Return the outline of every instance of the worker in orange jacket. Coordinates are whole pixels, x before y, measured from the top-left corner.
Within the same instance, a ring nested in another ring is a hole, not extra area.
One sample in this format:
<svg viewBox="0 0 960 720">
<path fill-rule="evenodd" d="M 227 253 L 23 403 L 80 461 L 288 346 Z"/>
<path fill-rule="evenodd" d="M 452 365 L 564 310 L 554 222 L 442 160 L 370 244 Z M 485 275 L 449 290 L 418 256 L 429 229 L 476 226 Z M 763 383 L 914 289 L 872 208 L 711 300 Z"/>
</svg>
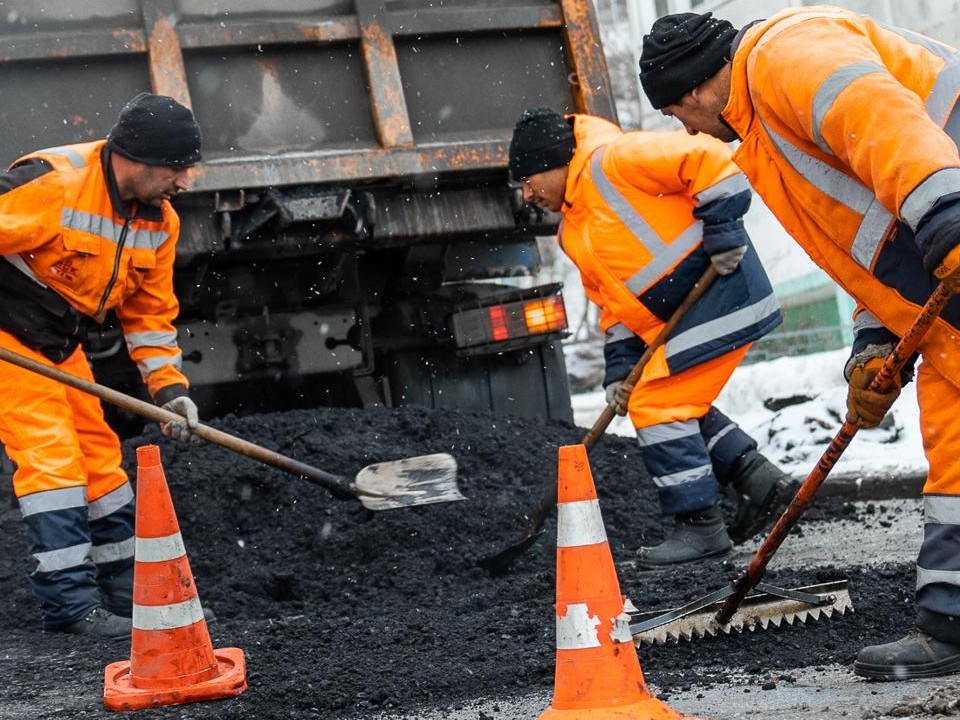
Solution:
<svg viewBox="0 0 960 720">
<path fill-rule="evenodd" d="M 643 42 L 640 79 L 654 107 L 680 120 L 690 134 L 705 133 L 725 141 L 742 141 L 733 156 L 761 197 L 792 236 L 824 270 L 857 301 L 852 352 L 846 367 L 849 418 L 865 429 L 877 425 L 899 394 L 899 386 L 884 395 L 865 390 L 898 338 L 907 331 L 940 279 L 954 292 L 960 291 L 960 112 L 955 104 L 960 88 L 960 56 L 951 47 L 907 30 L 889 27 L 841 8 L 821 7 L 787 9 L 737 31 L 727 22 L 705 14 L 682 13 L 658 19 Z M 853 668 L 859 676 L 884 679 L 936 676 L 960 671 L 960 427 L 955 413 L 960 399 L 960 301 L 951 301 L 919 347 L 923 360 L 917 372 L 917 388 L 929 474 L 924 489 L 925 533 L 917 561 L 917 630 L 901 640 L 862 649 Z M 900 385 L 911 377 L 910 370 L 897 379 Z"/>
<path fill-rule="evenodd" d="M 638 562 L 643 567 L 661 567 L 726 555 L 733 545 L 753 535 L 785 505 L 792 491 L 790 479 L 757 451 L 757 443 L 712 404 L 753 342 L 782 320 L 778 303 L 741 221 L 752 197 L 745 179 L 732 163 L 728 147 L 710 138 L 691 138 L 683 133 L 624 132 L 606 119 L 587 115 L 562 116 L 551 109 L 527 109 L 517 121 L 510 146 L 510 173 L 522 185 L 524 201 L 563 215 L 558 242 L 579 269 L 588 298 L 600 307 L 606 365 L 604 383 L 609 403 L 622 415 L 629 413 L 641 447 L 644 462 L 657 487 L 663 514 L 675 517 L 673 532 L 660 544 L 639 549 Z M 621 383 L 711 262 L 720 276 L 653 354 L 629 398 L 621 398 Z M 721 485 L 732 485 L 740 499 L 737 515 L 728 528 L 719 503 Z"/>
<path fill-rule="evenodd" d="M 198 421 L 197 406 L 190 400 L 173 322 L 179 309 L 171 278 L 180 221 L 169 200 L 189 186 L 188 168 L 200 160 L 201 134 L 190 110 L 168 97 L 142 93 L 125 105 L 106 140 L 40 150 L 15 160 L 0 180 L 0 346 L 89 381 L 94 379 L 80 344 L 85 332 L 113 311 L 121 324 L 126 345 L 156 403 L 184 417 L 184 422 L 164 424 L 163 433 L 187 442 Z M 121 446 L 95 397 L 10 364 L 0 362 L 0 441 L 17 467 L 13 479 L 35 567 L 29 578 L 41 609 L 43 630 L 105 638 L 129 638 L 131 629 L 134 540 L 134 494 L 121 464 Z"/>
</svg>

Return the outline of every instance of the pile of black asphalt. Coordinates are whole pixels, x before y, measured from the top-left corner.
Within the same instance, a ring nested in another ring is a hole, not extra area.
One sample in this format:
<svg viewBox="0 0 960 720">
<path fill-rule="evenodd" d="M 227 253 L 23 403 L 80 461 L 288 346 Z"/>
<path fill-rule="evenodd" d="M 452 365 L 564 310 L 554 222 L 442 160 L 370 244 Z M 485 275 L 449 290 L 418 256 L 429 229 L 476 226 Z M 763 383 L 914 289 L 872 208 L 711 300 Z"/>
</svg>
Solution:
<svg viewBox="0 0 960 720">
<path fill-rule="evenodd" d="M 334 499 L 322 488 L 214 445 L 177 445 L 151 427 L 123 444 L 130 477 L 136 477 L 136 447 L 158 444 L 201 602 L 218 617 L 209 627 L 214 647 L 242 647 L 247 660 L 249 690 L 233 699 L 149 711 L 152 718 L 369 718 L 385 712 L 417 714 L 417 710 L 470 700 L 551 690 L 555 665 L 555 520 L 548 521 L 545 534 L 501 576 L 491 576 L 477 563 L 521 538 L 527 516 L 556 474 L 558 446 L 581 443 L 585 430 L 569 424 L 465 412 L 408 408 L 371 410 L 323 409 L 220 419 L 209 424 L 315 467 L 351 477 L 368 464 L 430 453 L 451 453 L 459 463 L 458 480 L 466 501 L 379 512 L 368 511 L 355 501 Z M 856 612 L 833 620 L 640 650 L 644 677 L 668 698 L 695 683 L 724 683 L 733 672 L 755 677 L 758 685 L 790 681 L 789 668 L 851 662 L 862 645 L 897 638 L 909 630 L 913 574 L 907 565 L 770 571 L 765 579 L 788 588 L 847 577 Z M 19 513 L 11 505 L 7 485 L 0 510 L 5 549 L 0 559 L 0 580 L 7 599 L 0 609 L 0 718 L 113 717 L 102 706 L 103 666 L 129 657 L 129 643 L 95 644 L 74 637 L 42 634 L 26 578 L 31 568 Z M 631 561 L 638 545 L 659 542 L 667 528 L 658 513 L 655 491 L 644 473 L 635 440 L 607 435 L 588 452 L 622 592 L 640 609 L 679 605 L 729 582 L 743 570 L 721 561 L 646 573 L 634 570 Z M 883 523 L 886 511 L 882 501 L 865 513 L 838 499 L 816 500 L 795 531 L 798 536 L 839 515 L 861 523 Z M 57 705 L 38 700 L 65 693 Z"/>
</svg>

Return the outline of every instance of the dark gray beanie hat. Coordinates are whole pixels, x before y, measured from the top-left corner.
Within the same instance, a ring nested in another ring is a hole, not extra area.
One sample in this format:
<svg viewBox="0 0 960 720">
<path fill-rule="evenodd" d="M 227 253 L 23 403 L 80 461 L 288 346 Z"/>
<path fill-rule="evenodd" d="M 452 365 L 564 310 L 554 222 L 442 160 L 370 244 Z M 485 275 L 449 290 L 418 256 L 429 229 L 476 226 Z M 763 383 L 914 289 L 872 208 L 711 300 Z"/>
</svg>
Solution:
<svg viewBox="0 0 960 720">
<path fill-rule="evenodd" d="M 112 150 L 132 160 L 149 165 L 182 168 L 192 166 L 201 160 L 201 133 L 191 110 L 170 97 L 141 92 L 121 109 L 116 123 L 108 135 L 107 144 Z"/>
<path fill-rule="evenodd" d="M 716 74 L 731 57 L 731 45 L 738 31 L 728 21 L 715 18 L 708 12 L 703 14 L 679 13 L 661 17 L 654 23 L 649 34 L 643 37 L 639 77 L 645 93 L 656 110 L 677 102 L 686 94 Z"/>
<path fill-rule="evenodd" d="M 572 126 L 560 113 L 548 108 L 525 109 L 517 121 L 509 148 L 509 168 L 512 178 L 517 181 L 527 178 L 535 174 L 569 164 L 576 147 Z"/>
</svg>

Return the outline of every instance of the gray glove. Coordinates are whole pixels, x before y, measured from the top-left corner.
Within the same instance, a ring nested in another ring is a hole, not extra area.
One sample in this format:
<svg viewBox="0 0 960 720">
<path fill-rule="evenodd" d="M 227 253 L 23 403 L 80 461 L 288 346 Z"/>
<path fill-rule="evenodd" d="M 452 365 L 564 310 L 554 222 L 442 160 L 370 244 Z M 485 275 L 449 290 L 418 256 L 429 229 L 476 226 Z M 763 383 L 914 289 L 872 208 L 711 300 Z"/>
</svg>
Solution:
<svg viewBox="0 0 960 720">
<path fill-rule="evenodd" d="M 736 270 L 747 251 L 747 246 L 740 246 L 710 256 L 710 260 L 717 273 L 722 276 L 731 274 Z"/>
<path fill-rule="evenodd" d="M 619 380 L 613 382 L 606 386 L 605 391 L 606 402 L 615 412 L 618 416 L 626 416 L 628 409 L 628 401 L 621 402 L 619 395 L 625 381 Z"/>
<path fill-rule="evenodd" d="M 174 398 L 163 405 L 164 409 L 184 417 L 184 422 L 170 422 L 161 424 L 161 430 L 164 435 L 180 442 L 191 442 L 196 444 L 202 441 L 191 432 L 200 424 L 197 405 L 186 395 Z"/>
</svg>

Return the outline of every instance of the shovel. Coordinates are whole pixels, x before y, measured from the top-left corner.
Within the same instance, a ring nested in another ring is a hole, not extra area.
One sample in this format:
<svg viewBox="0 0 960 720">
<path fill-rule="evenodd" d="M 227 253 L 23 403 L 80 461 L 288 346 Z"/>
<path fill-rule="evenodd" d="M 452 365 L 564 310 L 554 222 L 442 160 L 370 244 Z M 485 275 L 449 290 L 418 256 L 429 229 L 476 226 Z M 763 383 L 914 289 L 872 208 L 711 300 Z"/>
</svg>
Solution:
<svg viewBox="0 0 960 720">
<path fill-rule="evenodd" d="M 801 602 L 800 611 L 793 607 L 783 612 L 783 598 L 776 595 L 792 592 L 780 589 L 771 594 L 770 587 L 760 582 L 769 562 L 814 498 L 815 494 L 858 431 L 858 427 L 848 418 L 841 427 L 749 563 L 747 570 L 730 585 L 678 609 L 645 617 L 641 624 L 630 626 L 636 642 L 699 637 L 734 630 L 753 629 L 779 623 L 778 615 L 784 614 L 788 619 L 823 609 L 828 617 L 831 606 L 842 613 L 850 607 L 844 581 L 825 589 L 818 586 L 806 594 L 806 598 L 792 598 Z M 917 318 L 884 362 L 882 367 L 869 386 L 870 391 L 885 392 L 891 387 L 894 378 L 917 349 L 921 341 L 953 294 L 941 283 L 927 301 Z M 753 599 L 747 595 L 756 587 L 764 597 Z M 742 604 L 749 606 L 748 613 L 738 612 Z"/>
<path fill-rule="evenodd" d="M 191 431 L 199 438 L 237 453 L 299 476 L 325 488 L 337 499 L 357 499 L 369 510 L 382 510 L 453 501 L 464 499 L 456 484 L 457 464 L 450 454 L 440 453 L 369 465 L 360 471 L 353 482 L 342 476 L 332 474 L 206 425 L 200 424 Z M 180 415 L 112 389 L 62 371 L 1 347 L 0 359 L 97 397 L 104 401 L 158 423 L 184 422 L 184 418 Z"/>
<path fill-rule="evenodd" d="M 555 477 L 546 487 L 539 503 L 531 514 L 522 538 L 495 555 L 478 560 L 477 564 L 492 576 L 500 575 L 506 572 L 515 559 L 524 553 L 543 533 L 543 525 L 557 503 L 557 483 Z M 675 327 L 686 313 L 703 295 L 717 276 L 716 270 L 710 264 L 681 303 L 674 311 L 661 330 L 644 352 L 624 381 L 620 391 L 620 397 L 628 398 L 653 354 L 666 340 Z M 581 442 L 588 451 L 604 433 L 616 414 L 614 407 L 608 404 Z"/>
</svg>

